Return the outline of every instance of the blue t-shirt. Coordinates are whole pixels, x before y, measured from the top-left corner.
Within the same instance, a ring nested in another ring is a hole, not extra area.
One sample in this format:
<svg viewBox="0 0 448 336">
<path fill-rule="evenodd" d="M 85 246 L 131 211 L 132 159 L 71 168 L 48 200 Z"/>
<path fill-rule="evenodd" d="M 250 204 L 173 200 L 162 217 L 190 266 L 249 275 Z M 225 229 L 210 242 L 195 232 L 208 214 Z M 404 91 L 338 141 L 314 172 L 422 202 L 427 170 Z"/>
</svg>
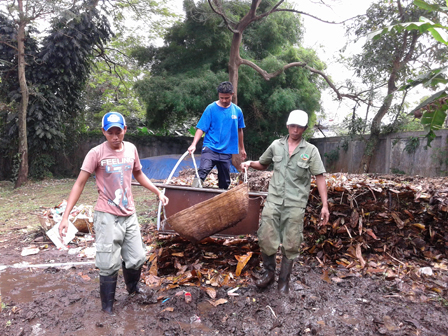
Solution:
<svg viewBox="0 0 448 336">
<path fill-rule="evenodd" d="M 196 127 L 202 130 L 205 134 L 203 145 L 209 148 L 216 153 L 227 154 L 239 154 L 238 137 L 238 128 L 245 128 L 244 118 L 241 109 L 236 105 L 232 103 L 229 107 L 225 108 L 221 107 L 215 102 L 214 102 L 207 106 Z"/>
</svg>

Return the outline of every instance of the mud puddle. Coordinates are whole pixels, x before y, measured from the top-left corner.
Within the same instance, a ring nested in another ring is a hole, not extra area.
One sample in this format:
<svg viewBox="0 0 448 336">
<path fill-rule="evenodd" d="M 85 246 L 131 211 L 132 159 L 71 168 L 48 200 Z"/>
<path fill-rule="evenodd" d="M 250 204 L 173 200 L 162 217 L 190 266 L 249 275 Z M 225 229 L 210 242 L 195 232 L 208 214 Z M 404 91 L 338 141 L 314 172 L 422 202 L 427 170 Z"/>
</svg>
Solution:
<svg viewBox="0 0 448 336">
<path fill-rule="evenodd" d="M 41 296 L 45 296 L 56 290 L 63 289 L 68 289 L 69 284 L 62 282 L 55 282 L 53 272 L 57 272 L 60 270 L 49 271 L 45 272 L 41 271 L 19 270 L 8 268 L 0 272 L 0 288 L 2 295 L 2 301 L 17 304 L 29 303 Z"/>
</svg>

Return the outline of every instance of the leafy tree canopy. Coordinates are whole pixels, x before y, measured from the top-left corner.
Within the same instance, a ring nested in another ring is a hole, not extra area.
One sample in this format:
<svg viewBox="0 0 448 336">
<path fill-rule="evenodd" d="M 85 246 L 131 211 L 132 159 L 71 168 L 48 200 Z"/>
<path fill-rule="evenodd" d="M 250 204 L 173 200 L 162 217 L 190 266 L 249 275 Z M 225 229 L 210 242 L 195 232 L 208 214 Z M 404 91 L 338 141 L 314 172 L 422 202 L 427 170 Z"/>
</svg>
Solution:
<svg viewBox="0 0 448 336">
<path fill-rule="evenodd" d="M 99 14 L 95 9 L 79 7 L 68 10 L 53 18 L 49 32 L 40 43 L 37 39 L 30 35 L 30 27 L 26 41 L 26 77 L 30 91 L 30 98 L 27 114 L 27 125 L 29 152 L 31 156 L 36 157 L 43 153 L 56 149 L 61 149 L 67 137 L 76 133 L 82 126 L 80 115 L 82 110 L 82 94 L 91 69 L 92 60 L 95 53 L 100 53 L 111 34 L 107 18 Z M 9 106 L 19 103 L 21 96 L 17 73 L 17 61 L 16 54 L 17 36 L 16 25 L 5 17 L 0 15 L 0 30 L 8 43 L 0 43 L 0 73 L 2 84 L 0 92 L 1 99 Z M 2 109 L 2 119 L 8 121 L 1 125 L 2 153 L 8 153 L 15 148 L 15 142 L 17 138 L 17 109 Z"/>
<path fill-rule="evenodd" d="M 221 81 L 228 80 L 227 67 L 232 36 L 222 23 L 222 19 L 212 13 L 207 3 L 203 2 L 196 4 L 191 0 L 185 0 L 184 5 L 187 14 L 184 21 L 176 24 L 166 34 L 164 47 L 135 48 L 133 55 L 140 63 L 151 69 L 152 76 L 145 78 L 136 84 L 137 91 L 145 103 L 148 121 L 151 127 L 168 129 L 170 125 L 186 122 L 189 127 L 194 125 L 207 105 L 217 99 L 216 87 Z M 311 115 L 320 108 L 320 89 L 323 85 L 321 79 L 302 68 L 292 68 L 267 82 L 254 70 L 248 67 L 241 67 L 239 73 L 239 105 L 243 110 L 247 126 L 245 139 L 254 152 L 258 154 L 270 141 L 285 133 L 287 116 L 292 109 L 303 109 Z M 302 61 L 317 69 L 324 69 L 324 65 L 317 57 L 314 51 L 300 47 L 302 28 L 300 18 L 294 13 L 285 13 L 272 15 L 254 23 L 246 29 L 240 52 L 245 58 L 256 61 L 265 71 L 273 71 L 290 62 Z M 247 13 L 250 2 L 244 1 L 229 1 L 224 3 L 236 20 Z M 271 7 L 276 1 L 263 1 L 261 11 Z"/>
</svg>

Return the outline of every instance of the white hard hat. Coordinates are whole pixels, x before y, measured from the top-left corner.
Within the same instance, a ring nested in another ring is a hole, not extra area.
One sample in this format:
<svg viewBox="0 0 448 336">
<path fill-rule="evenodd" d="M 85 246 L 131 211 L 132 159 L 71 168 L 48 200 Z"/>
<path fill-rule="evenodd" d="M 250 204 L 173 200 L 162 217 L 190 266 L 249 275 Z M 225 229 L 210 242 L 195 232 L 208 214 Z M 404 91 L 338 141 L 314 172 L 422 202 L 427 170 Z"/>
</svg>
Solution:
<svg viewBox="0 0 448 336">
<path fill-rule="evenodd" d="M 307 126 L 308 122 L 308 114 L 305 112 L 301 110 L 293 110 L 290 114 L 288 119 L 286 125 L 298 125 L 303 127 Z"/>
</svg>

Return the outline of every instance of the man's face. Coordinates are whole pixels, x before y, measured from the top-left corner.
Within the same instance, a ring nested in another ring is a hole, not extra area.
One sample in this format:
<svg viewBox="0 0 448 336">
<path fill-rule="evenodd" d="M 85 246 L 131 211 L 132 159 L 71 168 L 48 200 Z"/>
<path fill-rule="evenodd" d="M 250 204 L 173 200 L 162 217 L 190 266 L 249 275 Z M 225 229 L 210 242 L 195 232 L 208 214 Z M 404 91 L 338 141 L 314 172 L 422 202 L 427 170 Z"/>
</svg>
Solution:
<svg viewBox="0 0 448 336">
<path fill-rule="evenodd" d="M 290 124 L 292 125 L 287 125 L 288 130 L 290 138 L 291 138 L 294 140 L 299 140 L 306 129 L 306 126 L 298 126 L 300 125 Z"/>
<path fill-rule="evenodd" d="M 121 143 L 123 142 L 124 136 L 127 130 L 127 126 L 126 125 L 124 129 L 122 129 L 118 127 L 113 127 L 109 128 L 106 132 L 103 128 L 102 131 L 111 149 L 117 150 L 121 149 Z"/>
<path fill-rule="evenodd" d="M 226 107 L 230 106 L 232 99 L 233 93 L 218 93 L 219 100 L 220 104 L 222 107 Z"/>
</svg>

